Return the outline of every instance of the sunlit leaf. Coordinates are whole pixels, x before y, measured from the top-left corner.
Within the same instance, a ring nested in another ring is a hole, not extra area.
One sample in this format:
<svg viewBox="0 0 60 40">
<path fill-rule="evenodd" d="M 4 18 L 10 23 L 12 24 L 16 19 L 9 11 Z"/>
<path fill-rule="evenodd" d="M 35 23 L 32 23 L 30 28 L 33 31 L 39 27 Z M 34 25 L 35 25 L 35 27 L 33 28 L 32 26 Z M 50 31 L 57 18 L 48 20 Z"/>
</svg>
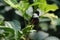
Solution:
<svg viewBox="0 0 60 40">
<path fill-rule="evenodd" d="M 39 9 L 43 11 L 43 12 L 54 11 L 59 8 L 58 7 L 56 4 L 52 4 L 52 5 L 47 4 L 46 0 L 34 0 L 37 4 L 38 2 L 37 6 L 38 4 Z"/>
<path fill-rule="evenodd" d="M 51 21 L 51 29 L 52 27 L 55 31 L 56 30 L 56 26 L 57 24 L 55 20 L 59 18 L 56 16 L 57 15 L 46 13 L 48 14 L 44 14 L 43 17 L 46 17 L 50 19 Z"/>
<path fill-rule="evenodd" d="M 52 13 L 53 14 L 50 14 L 48 13 L 41 16 L 50 18 L 54 19 L 52 18 L 59 18 L 57 16 Z"/>
<path fill-rule="evenodd" d="M 56 4 L 48 5 L 48 3 L 45 10 L 46 12 L 50 11 L 54 11 L 58 9 L 58 8 Z"/>
</svg>

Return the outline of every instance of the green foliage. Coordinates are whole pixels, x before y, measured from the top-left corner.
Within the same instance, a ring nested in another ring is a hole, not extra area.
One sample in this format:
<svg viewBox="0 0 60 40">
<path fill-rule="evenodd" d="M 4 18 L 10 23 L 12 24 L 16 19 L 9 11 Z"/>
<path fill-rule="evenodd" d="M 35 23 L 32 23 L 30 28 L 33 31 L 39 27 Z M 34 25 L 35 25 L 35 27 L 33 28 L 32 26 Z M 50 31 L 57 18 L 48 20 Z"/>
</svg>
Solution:
<svg viewBox="0 0 60 40">
<path fill-rule="evenodd" d="M 57 6 L 56 4 L 52 4 L 52 5 L 47 4 L 46 0 L 34 0 L 35 3 L 39 3 L 38 4 L 39 9 L 43 11 L 43 12 L 54 11 L 59 8 Z"/>
<path fill-rule="evenodd" d="M 31 18 L 27 13 L 26 15 L 26 11 L 30 6 L 34 6 L 37 5 L 38 6 L 40 10 L 43 10 L 41 11 L 45 13 L 44 14 L 48 12 L 49 11 L 54 11 L 59 8 L 57 6 L 56 4 L 48 5 L 46 1 L 47 0 L 34 0 L 34 3 L 30 5 L 29 6 L 29 2 L 27 2 L 28 0 L 23 1 L 25 0 L 21 1 L 19 2 L 21 3 L 17 3 L 17 1 L 15 0 L 14 1 L 8 0 L 3 0 L 12 7 L 16 9 L 17 9 L 23 13 L 21 14 L 25 17 L 24 18 L 29 20 Z M 29 16 L 28 18 L 26 17 Z"/>
<path fill-rule="evenodd" d="M 22 13 L 22 18 L 23 16 L 25 20 L 26 19 L 28 22 L 28 23 L 25 28 L 21 30 L 21 28 L 19 27 L 21 27 L 20 23 L 16 20 L 10 21 L 3 21 L 4 19 L 1 15 L 0 17 L 1 21 L 0 22 L 1 26 L 0 24 L 0 30 L 1 28 L 0 32 L 1 30 L 0 35 L 0 39 L 3 40 L 21 40 L 21 37 L 23 40 L 25 38 L 26 40 L 26 36 L 29 35 L 31 29 L 32 30 L 34 26 L 35 25 L 30 25 L 30 21 L 28 21 L 32 18 L 30 17 L 32 16 L 28 15 L 30 13 L 26 14 L 26 10 L 27 11 L 29 7 L 35 6 L 37 7 L 38 6 L 39 10 L 41 10 L 43 12 L 39 19 L 42 20 L 40 18 L 44 19 L 44 16 L 45 17 L 49 18 L 51 21 L 51 25 L 54 26 L 53 28 L 55 28 L 56 24 L 55 26 L 54 21 L 55 23 L 54 19 L 55 21 L 58 17 L 57 16 L 53 14 L 49 14 L 48 11 L 54 11 L 59 8 L 57 6 L 56 4 L 52 4 L 52 5 L 47 4 L 46 0 L 34 0 L 34 3 L 33 4 L 29 4 L 28 0 L 21 0 L 18 4 L 17 0 L 4 0 L 7 4 L 11 6 L 12 8 L 17 9 L 17 10 L 22 12 L 21 15 Z M 47 30 L 48 28 L 48 27 L 45 23 L 42 28 L 42 24 L 40 24 L 40 25 L 42 29 L 43 30 Z M 46 27 L 44 27 L 45 24 Z M 32 13 L 32 15 L 33 15 L 33 14 Z M 45 21 L 46 20 L 44 20 L 44 21 Z M 22 37 L 23 37 L 24 38 L 22 38 Z M 36 5 L 37 5 L 37 6 L 36 6 Z"/>
<path fill-rule="evenodd" d="M 28 26 L 21 31 L 26 35 L 28 35 L 30 32 L 31 29 L 32 31 L 33 25 L 26 25 Z"/>
</svg>

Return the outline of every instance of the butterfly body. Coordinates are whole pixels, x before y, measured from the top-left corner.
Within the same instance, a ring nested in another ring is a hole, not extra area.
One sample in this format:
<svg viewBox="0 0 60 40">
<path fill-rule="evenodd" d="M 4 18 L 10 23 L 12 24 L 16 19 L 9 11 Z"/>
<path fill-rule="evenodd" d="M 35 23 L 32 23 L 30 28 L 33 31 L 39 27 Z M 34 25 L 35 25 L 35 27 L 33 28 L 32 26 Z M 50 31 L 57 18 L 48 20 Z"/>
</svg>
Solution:
<svg viewBox="0 0 60 40">
<path fill-rule="evenodd" d="M 31 19 L 31 24 L 35 25 L 34 26 L 34 28 L 33 29 L 38 31 L 42 29 L 39 27 L 39 11 L 36 11 L 33 15 Z"/>
</svg>

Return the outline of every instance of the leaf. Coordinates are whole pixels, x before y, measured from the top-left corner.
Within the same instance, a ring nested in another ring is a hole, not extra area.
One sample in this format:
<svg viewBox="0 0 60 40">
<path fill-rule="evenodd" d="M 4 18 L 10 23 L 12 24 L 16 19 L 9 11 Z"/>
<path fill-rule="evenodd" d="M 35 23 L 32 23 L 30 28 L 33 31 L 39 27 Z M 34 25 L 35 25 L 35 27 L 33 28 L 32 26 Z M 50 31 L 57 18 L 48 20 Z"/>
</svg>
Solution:
<svg viewBox="0 0 60 40">
<path fill-rule="evenodd" d="M 42 3 L 38 5 L 39 9 L 43 11 L 44 12 L 47 5 L 46 0 L 40 0 L 37 2 Z"/>
<path fill-rule="evenodd" d="M 2 25 L 4 18 L 1 14 L 0 17 L 0 25 Z"/>
<path fill-rule="evenodd" d="M 50 11 L 54 11 L 59 8 L 57 6 L 56 4 L 51 4 L 53 5 L 47 5 L 45 10 L 46 12 Z"/>
<path fill-rule="evenodd" d="M 47 17 L 51 19 L 52 18 L 53 19 L 57 19 L 58 17 L 52 13 L 52 14 L 47 13 L 42 15 L 43 17 Z"/>
<path fill-rule="evenodd" d="M 60 25 L 60 18 L 55 21 L 57 21 L 57 25 Z"/>
<path fill-rule="evenodd" d="M 22 29 L 23 34 L 28 35 L 30 32 L 31 29 L 32 31 L 33 25 L 27 25 L 26 28 Z"/>
<path fill-rule="evenodd" d="M 35 0 L 35 3 L 39 3 L 37 4 L 39 8 L 39 9 L 43 11 L 43 12 L 54 11 L 59 8 L 57 6 L 56 4 L 52 4 L 52 5 L 47 4 L 46 0 Z"/>
<path fill-rule="evenodd" d="M 48 29 L 48 24 L 46 23 L 40 23 L 40 26 L 42 30 L 47 31 Z"/>
<path fill-rule="evenodd" d="M 3 34 L 4 32 L 4 30 L 0 29 L 0 34 Z"/>
<path fill-rule="evenodd" d="M 27 14 L 32 17 L 33 13 L 33 9 L 34 8 L 30 7 L 26 10 L 26 14 Z"/>
<path fill-rule="evenodd" d="M 29 1 L 27 0 L 21 0 L 27 2 Z"/>
<path fill-rule="evenodd" d="M 21 11 L 22 16 L 25 17 L 25 13 L 27 16 L 28 14 L 26 14 L 26 11 L 28 9 L 29 5 L 29 3 L 25 1 L 20 1 L 20 3 L 17 3 L 16 0 L 11 1 L 13 0 L 3 0 L 13 8 L 19 10 L 17 11 Z"/>
<path fill-rule="evenodd" d="M 20 1 L 19 5 L 22 9 L 24 13 L 28 8 L 29 6 L 28 2 L 22 1 Z"/>
<path fill-rule="evenodd" d="M 12 0 L 10 1 L 14 3 L 14 4 L 18 4 L 17 0 Z"/>
<path fill-rule="evenodd" d="M 21 39 L 19 37 L 23 36 L 22 35 L 22 31 L 21 33 L 20 29 L 21 31 L 20 24 L 17 20 L 12 20 L 14 21 L 10 21 L 6 22 L 5 26 L 13 29 L 14 31 L 14 36 L 15 40 L 18 40 L 18 38 Z"/>
<path fill-rule="evenodd" d="M 45 40 L 60 40 L 60 39 L 54 36 L 51 36 L 44 39 Z"/>
<path fill-rule="evenodd" d="M 48 14 L 41 15 L 44 17 L 46 17 L 50 19 L 51 21 L 51 28 L 53 28 L 56 32 L 56 28 L 57 22 L 55 20 L 59 19 L 58 18 L 56 15 L 47 13 Z"/>
<path fill-rule="evenodd" d="M 19 5 L 14 3 L 13 1 L 9 0 L 4 0 L 7 4 L 11 6 L 12 8 L 17 9 L 22 11 L 22 9 Z M 15 2 L 16 2 L 16 1 L 15 0 Z"/>
<path fill-rule="evenodd" d="M 2 37 L 7 40 L 12 38 L 13 39 L 12 35 L 13 36 L 14 36 L 14 31 L 12 28 L 4 27 L 6 26 L 0 26 L 0 29 L 5 31 L 1 34 L 0 35 L 0 39 Z M 12 33 L 13 33 L 13 34 L 12 34 Z"/>
</svg>

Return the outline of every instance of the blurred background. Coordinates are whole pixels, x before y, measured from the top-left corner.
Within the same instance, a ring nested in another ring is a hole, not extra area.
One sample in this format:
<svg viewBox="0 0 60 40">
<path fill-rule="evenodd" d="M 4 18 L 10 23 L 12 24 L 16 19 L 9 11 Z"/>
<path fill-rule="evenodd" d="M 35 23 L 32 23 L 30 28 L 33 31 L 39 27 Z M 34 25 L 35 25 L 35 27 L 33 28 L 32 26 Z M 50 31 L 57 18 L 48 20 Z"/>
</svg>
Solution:
<svg viewBox="0 0 60 40">
<path fill-rule="evenodd" d="M 58 8 L 58 9 L 54 11 L 50 11 L 47 13 L 54 13 L 57 17 L 58 15 L 58 19 L 56 20 L 54 20 L 53 25 L 50 24 L 51 20 L 49 19 L 43 18 L 45 19 L 40 19 L 40 26 L 44 32 L 40 31 L 42 32 L 40 32 L 36 34 L 41 36 L 38 36 L 41 38 L 38 40 L 43 40 L 41 39 L 47 40 L 60 40 L 60 0 L 46 0 L 48 4 L 53 4 L 53 3 L 57 4 Z M 7 4 L 3 1 L 5 0 L 0 0 L 0 23 L 1 27 L 3 24 L 4 26 L 4 21 L 8 21 L 9 22 L 5 22 L 5 25 L 7 25 L 7 23 L 12 21 L 15 20 L 13 21 L 17 24 L 15 25 L 20 27 L 17 29 L 21 29 L 20 30 L 24 28 L 27 23 L 27 20 L 25 20 L 24 19 L 21 14 L 18 14 L 22 12 L 20 12 L 15 9 L 11 7 Z M 0 29 L 0 33 L 1 35 L 2 33 L 4 31 Z M 29 11 L 27 11 L 28 14 L 30 10 L 32 10 L 30 7 Z M 0 38 L 1 38 L 1 36 L 0 34 Z M 39 39 L 34 39 L 37 40 Z M 16 0 L 18 1 L 20 0 Z M 31 15 L 30 13 L 29 15 Z M 24 22 L 26 21 L 26 23 Z M 36 35 L 34 32 L 35 35 L 34 36 Z M 42 35 L 42 39 L 41 37 Z M 17 20 L 17 21 L 16 22 L 16 20 Z M 45 34 L 45 32 L 46 32 L 46 33 Z M 31 33 L 31 35 L 32 35 L 32 34 Z M 48 37 L 48 35 L 49 35 L 49 36 Z M 36 36 L 36 38 L 37 38 L 37 37 Z M 48 38 L 46 38 L 46 37 L 47 37 Z M 45 38 L 45 39 L 44 39 L 44 38 Z"/>
</svg>

